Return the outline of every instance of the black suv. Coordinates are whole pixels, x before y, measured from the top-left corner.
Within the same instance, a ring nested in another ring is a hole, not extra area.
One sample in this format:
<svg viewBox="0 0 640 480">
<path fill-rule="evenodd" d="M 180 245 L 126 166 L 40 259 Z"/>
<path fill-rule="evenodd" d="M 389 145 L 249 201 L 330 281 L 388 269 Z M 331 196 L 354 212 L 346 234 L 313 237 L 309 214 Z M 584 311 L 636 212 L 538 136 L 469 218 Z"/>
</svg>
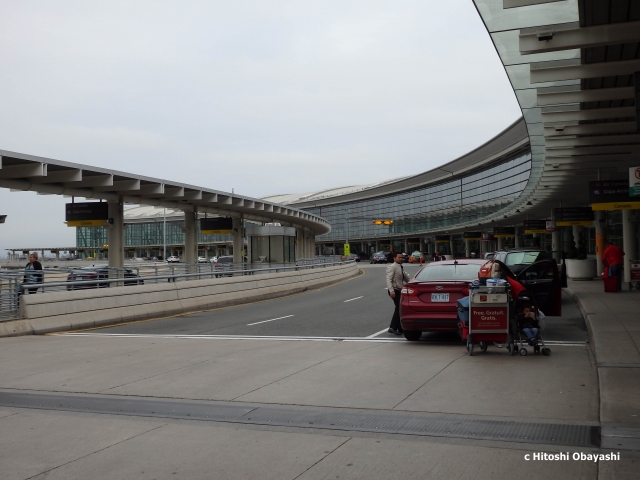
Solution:
<svg viewBox="0 0 640 480">
<path fill-rule="evenodd" d="M 507 265 L 512 272 L 517 275 L 528 266 L 534 263 L 545 260 L 554 260 L 551 254 L 539 248 L 518 248 L 504 251 L 498 251 L 494 253 L 492 258 L 500 261 Z"/>
</svg>

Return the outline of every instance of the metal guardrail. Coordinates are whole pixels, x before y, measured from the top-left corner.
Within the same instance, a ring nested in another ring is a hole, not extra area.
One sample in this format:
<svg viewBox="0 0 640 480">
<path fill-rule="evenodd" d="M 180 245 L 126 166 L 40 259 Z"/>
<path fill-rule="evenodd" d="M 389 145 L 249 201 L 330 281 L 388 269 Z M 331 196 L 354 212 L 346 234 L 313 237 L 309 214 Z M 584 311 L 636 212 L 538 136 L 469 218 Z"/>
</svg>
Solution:
<svg viewBox="0 0 640 480">
<path fill-rule="evenodd" d="M 212 264 L 166 264 L 118 268 L 101 266 L 63 269 L 43 269 L 41 277 L 43 282 L 37 283 L 24 282 L 25 272 L 33 274 L 33 270 L 0 270 L 0 322 L 17 318 L 20 296 L 28 294 L 107 288 L 113 286 L 130 286 L 206 279 L 283 272 L 326 267 L 353 262 L 335 261 L 333 259 L 317 258 L 315 259 L 301 259 L 292 264 L 250 264 L 244 263 Z M 85 280 L 73 280 L 79 271 L 80 275 L 95 274 L 93 278 Z"/>
</svg>

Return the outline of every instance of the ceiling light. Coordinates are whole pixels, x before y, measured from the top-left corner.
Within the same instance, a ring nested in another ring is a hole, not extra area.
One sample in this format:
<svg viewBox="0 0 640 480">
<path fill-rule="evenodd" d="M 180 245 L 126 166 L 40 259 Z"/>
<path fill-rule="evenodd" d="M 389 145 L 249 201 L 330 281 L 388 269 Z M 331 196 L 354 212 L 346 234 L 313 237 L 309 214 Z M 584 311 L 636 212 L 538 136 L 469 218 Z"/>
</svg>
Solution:
<svg viewBox="0 0 640 480">
<path fill-rule="evenodd" d="M 522 212 L 518 209 L 517 208 L 516 213 L 520 213 Z"/>
<path fill-rule="evenodd" d="M 531 201 L 529 201 L 525 204 L 528 206 L 532 206 L 533 205 Z"/>
<path fill-rule="evenodd" d="M 560 165 L 558 164 L 553 164 L 552 167 L 554 169 L 558 169 Z"/>
<path fill-rule="evenodd" d="M 506 219 L 508 218 L 505 214 L 503 218 Z"/>
</svg>

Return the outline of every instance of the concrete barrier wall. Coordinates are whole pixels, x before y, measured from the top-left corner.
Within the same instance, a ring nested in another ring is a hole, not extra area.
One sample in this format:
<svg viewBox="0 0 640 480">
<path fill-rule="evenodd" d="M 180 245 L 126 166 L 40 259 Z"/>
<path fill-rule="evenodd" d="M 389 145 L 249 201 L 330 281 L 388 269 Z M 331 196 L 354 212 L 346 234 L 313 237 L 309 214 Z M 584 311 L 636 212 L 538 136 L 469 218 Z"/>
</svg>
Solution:
<svg viewBox="0 0 640 480">
<path fill-rule="evenodd" d="M 357 275 L 360 271 L 355 263 L 335 266 L 252 276 L 226 277 L 202 280 L 85 290 L 24 295 L 21 299 L 19 320 L 0 323 L 0 337 L 30 334 L 40 334 L 115 324 L 124 322 L 154 318 L 195 311 L 239 304 L 283 296 L 331 284 Z"/>
</svg>

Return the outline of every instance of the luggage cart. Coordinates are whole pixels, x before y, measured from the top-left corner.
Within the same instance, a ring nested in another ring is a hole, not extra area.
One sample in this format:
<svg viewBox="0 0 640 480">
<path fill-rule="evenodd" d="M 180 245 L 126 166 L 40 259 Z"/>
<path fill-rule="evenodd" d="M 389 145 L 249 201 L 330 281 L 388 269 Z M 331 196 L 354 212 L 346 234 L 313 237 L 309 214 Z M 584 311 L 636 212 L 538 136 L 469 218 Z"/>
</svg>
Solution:
<svg viewBox="0 0 640 480">
<path fill-rule="evenodd" d="M 633 290 L 634 286 L 633 285 L 634 281 L 636 290 L 640 290 L 640 260 L 630 260 L 630 275 L 629 290 Z"/>
<path fill-rule="evenodd" d="M 473 356 L 474 343 L 478 343 L 482 352 L 486 351 L 489 342 L 513 345 L 513 336 L 510 330 L 509 301 L 509 286 L 480 286 L 470 294 L 469 311 L 469 326 L 467 338 L 467 348 L 469 355 Z"/>
</svg>

